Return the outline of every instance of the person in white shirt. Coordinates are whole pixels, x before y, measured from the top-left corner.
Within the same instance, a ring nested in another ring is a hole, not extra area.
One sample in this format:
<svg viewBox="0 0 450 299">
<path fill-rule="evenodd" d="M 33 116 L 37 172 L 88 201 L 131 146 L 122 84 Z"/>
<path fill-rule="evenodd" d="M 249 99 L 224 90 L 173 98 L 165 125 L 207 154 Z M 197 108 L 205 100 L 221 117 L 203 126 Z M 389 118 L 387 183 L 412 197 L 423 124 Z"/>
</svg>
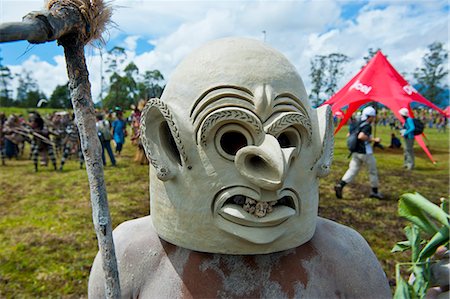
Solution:
<svg viewBox="0 0 450 299">
<path fill-rule="evenodd" d="M 343 197 L 343 189 L 345 185 L 352 182 L 359 172 L 362 166 L 366 164 L 368 168 L 371 187 L 370 197 L 381 199 L 383 198 L 382 194 L 378 192 L 379 183 L 375 157 L 374 158 L 371 142 L 380 142 L 380 138 L 372 138 L 372 128 L 371 124 L 376 120 L 376 111 L 371 105 L 363 109 L 361 117 L 361 121 L 357 126 L 359 131 L 357 147 L 356 151 L 352 153 L 352 157 L 348 169 L 340 181 L 334 187 L 336 195 L 339 199 Z"/>
</svg>

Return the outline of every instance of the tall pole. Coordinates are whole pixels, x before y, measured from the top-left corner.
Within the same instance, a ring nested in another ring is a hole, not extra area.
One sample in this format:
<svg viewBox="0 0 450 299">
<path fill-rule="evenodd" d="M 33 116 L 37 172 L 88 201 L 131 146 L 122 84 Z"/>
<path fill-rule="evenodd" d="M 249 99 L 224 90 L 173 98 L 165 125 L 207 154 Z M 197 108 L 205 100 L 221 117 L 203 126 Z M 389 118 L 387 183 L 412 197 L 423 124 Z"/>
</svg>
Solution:
<svg viewBox="0 0 450 299">
<path fill-rule="evenodd" d="M 373 102 L 375 107 L 376 114 L 376 118 L 374 124 L 374 134 L 373 134 L 376 138 L 377 130 L 377 123 L 379 118 L 378 111 L 378 104 L 375 100 L 375 102 Z"/>
<path fill-rule="evenodd" d="M 103 52 L 101 48 L 99 49 L 100 57 L 100 91 L 100 101 L 102 104 L 103 100 L 103 93 L 104 85 L 103 87 L 104 82 L 103 71 Z"/>
</svg>

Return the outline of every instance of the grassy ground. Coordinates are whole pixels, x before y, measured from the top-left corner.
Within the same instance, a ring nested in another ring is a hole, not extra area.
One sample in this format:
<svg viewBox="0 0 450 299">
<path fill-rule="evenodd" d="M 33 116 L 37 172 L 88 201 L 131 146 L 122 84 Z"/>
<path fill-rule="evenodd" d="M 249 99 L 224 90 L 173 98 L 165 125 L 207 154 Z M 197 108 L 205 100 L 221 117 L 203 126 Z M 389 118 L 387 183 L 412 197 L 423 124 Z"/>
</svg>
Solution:
<svg viewBox="0 0 450 299">
<path fill-rule="evenodd" d="M 76 160 L 67 161 L 63 173 L 53 171 L 51 167 L 41 167 L 38 174 L 34 173 L 31 160 L 7 161 L 7 166 L 0 166 L 0 251 L 0 298 L 42 298 L 79 298 L 86 295 L 88 276 L 93 259 L 97 251 L 97 243 L 92 221 L 88 184 L 85 170 L 80 170 Z M 106 166 L 105 173 L 109 203 L 113 221 L 113 227 L 126 220 L 149 215 L 148 167 L 137 165 L 132 162 L 134 150 L 131 145 L 127 144 L 121 157 L 117 157 L 118 163 L 117 167 Z"/>
<path fill-rule="evenodd" d="M 321 216 L 328 218 L 347 225 L 355 229 L 364 236 L 380 261 L 391 283 L 395 283 L 395 264 L 400 261 L 409 261 L 409 255 L 390 252 L 395 243 L 406 238 L 403 233 L 403 227 L 408 223 L 397 216 L 397 200 L 401 194 L 409 192 L 418 192 L 438 204 L 440 197 L 449 197 L 449 134 L 437 133 L 435 129 L 426 129 L 427 139 L 426 143 L 437 163 L 433 165 L 420 147 L 415 143 L 416 165 L 415 171 L 409 172 L 403 170 L 403 151 L 385 148 L 384 150 L 375 149 L 380 182 L 380 190 L 385 196 L 385 200 L 380 200 L 368 198 L 370 191 L 368 175 L 366 170 L 362 170 L 355 182 L 344 188 L 344 199 L 337 200 L 334 195 L 333 186 L 341 178 L 348 167 L 348 154 L 345 144 L 346 127 L 336 135 L 335 146 L 335 155 L 331 174 L 321 182 L 321 194 L 319 212 Z M 391 131 L 387 128 L 377 128 L 377 135 L 382 138 L 382 143 L 389 144 Z"/>
<path fill-rule="evenodd" d="M 32 162 L 24 159 L 7 161 L 7 166 L 0 166 L 0 264 L 0 298 L 75 298 L 86 297 L 87 284 L 90 267 L 97 250 L 97 243 L 92 223 L 88 184 L 85 170 L 80 170 L 75 160 L 68 161 L 63 173 L 55 172 L 49 167 L 41 167 L 39 174 L 34 173 Z M 344 189 L 344 199 L 338 201 L 334 195 L 333 186 L 346 170 L 348 163 L 344 132 L 336 135 L 335 157 L 331 175 L 322 181 L 321 190 L 320 215 L 352 227 L 363 235 L 374 250 L 389 278 L 394 280 L 394 266 L 397 261 L 408 259 L 406 255 L 391 254 L 390 250 L 396 242 L 404 239 L 402 230 L 405 222 L 397 217 L 397 199 L 401 193 L 416 191 L 437 202 L 439 198 L 449 194 L 449 138 L 447 134 L 441 134 L 428 130 L 429 146 L 438 163 L 434 166 L 417 146 L 417 169 L 412 172 L 404 172 L 402 168 L 403 152 L 386 149 L 376 153 L 381 185 L 380 191 L 386 195 L 386 200 L 368 199 L 369 187 L 367 174 L 364 170 L 354 183 Z M 135 164 L 132 160 L 135 149 L 127 142 L 116 168 L 106 166 L 105 171 L 109 202 L 114 227 L 126 220 L 147 215 L 149 210 L 148 167 Z M 390 130 L 377 128 L 379 135 L 388 144 Z"/>
</svg>

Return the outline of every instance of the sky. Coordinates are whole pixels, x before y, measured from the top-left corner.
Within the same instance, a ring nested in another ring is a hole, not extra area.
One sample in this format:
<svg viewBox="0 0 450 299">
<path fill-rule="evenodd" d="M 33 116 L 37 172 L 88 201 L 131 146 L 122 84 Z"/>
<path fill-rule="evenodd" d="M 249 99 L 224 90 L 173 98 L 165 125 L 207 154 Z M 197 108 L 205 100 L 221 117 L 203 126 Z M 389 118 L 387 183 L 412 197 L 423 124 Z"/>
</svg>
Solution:
<svg viewBox="0 0 450 299">
<path fill-rule="evenodd" d="M 167 0 L 163 1 L 143 0 L 130 1 L 116 0 L 111 2 L 114 8 L 113 17 L 114 26 L 109 28 L 105 35 L 107 43 L 103 48 L 85 47 L 94 103 L 100 99 L 100 78 L 106 67 L 105 60 L 101 69 L 100 51 L 106 52 L 115 46 L 126 48 L 127 58 L 125 62 L 134 61 L 141 72 L 159 69 L 167 80 L 180 61 L 194 49 L 211 40 L 232 36 L 247 37 L 263 41 L 284 54 L 295 66 L 304 81 L 308 94 L 311 88 L 310 71 L 310 61 L 316 55 L 327 55 L 331 53 L 341 53 L 348 56 L 350 62 L 345 65 L 345 73 L 340 82 L 341 87 L 355 75 L 364 64 L 364 58 L 368 53 L 368 48 L 381 49 L 393 66 L 411 82 L 413 71 L 422 64 L 422 58 L 427 51 L 427 46 L 436 41 L 441 42 L 449 49 L 449 15 L 450 5 L 448 0 L 381 0 L 363 1 L 325 0 L 303 1 L 244 1 L 240 0 L 214 1 Z M 41 90 L 49 97 L 56 86 L 67 82 L 63 49 L 54 42 L 40 45 L 30 45 L 26 41 L 0 44 L 2 63 L 10 68 L 13 73 L 31 71 Z M 0 0 L 0 23 L 18 21 L 30 11 L 43 9 L 44 1 Z M 17 88 L 17 81 L 11 87 Z"/>
</svg>

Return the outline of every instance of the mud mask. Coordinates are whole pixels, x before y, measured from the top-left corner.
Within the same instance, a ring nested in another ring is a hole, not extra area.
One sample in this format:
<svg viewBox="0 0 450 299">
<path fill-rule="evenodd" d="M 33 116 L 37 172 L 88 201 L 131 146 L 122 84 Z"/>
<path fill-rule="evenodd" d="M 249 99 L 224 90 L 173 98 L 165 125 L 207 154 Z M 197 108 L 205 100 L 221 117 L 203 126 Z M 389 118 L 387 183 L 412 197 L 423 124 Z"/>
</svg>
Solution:
<svg viewBox="0 0 450 299">
<path fill-rule="evenodd" d="M 238 38 L 228 38 L 212 42 L 196 50 L 179 65 L 172 75 L 160 99 L 150 99 L 142 114 L 141 136 L 146 153 L 151 163 L 150 176 L 150 202 L 152 220 L 160 237 L 173 244 L 190 249 L 205 252 L 235 254 L 257 254 L 275 252 L 296 247 L 310 240 L 314 233 L 317 219 L 319 178 L 328 174 L 332 160 L 333 132 L 330 107 L 311 108 L 301 79 L 294 67 L 282 54 L 262 43 L 254 40 Z"/>
</svg>

